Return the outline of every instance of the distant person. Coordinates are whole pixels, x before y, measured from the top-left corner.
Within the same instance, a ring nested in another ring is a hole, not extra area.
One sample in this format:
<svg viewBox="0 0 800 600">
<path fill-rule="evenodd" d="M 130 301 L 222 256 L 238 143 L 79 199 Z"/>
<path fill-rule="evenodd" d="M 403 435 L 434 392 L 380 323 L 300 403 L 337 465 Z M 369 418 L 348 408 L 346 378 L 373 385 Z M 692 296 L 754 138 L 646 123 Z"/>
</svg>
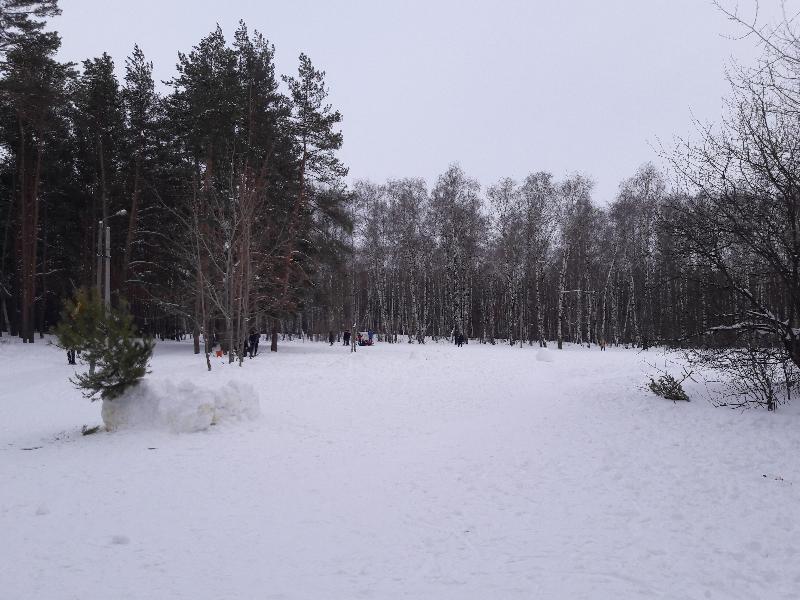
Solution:
<svg viewBox="0 0 800 600">
<path fill-rule="evenodd" d="M 456 336 L 456 342 L 458 347 L 463 347 L 464 342 L 464 338 L 465 339 L 463 334 L 459 332 Z"/>
<path fill-rule="evenodd" d="M 73 349 L 67 349 L 67 353 L 68 363 L 70 365 L 76 365 L 76 351 Z"/>
<path fill-rule="evenodd" d="M 260 334 L 256 332 L 252 332 L 250 336 L 249 341 L 250 358 L 253 358 L 258 352 L 258 347 L 260 339 Z"/>
<path fill-rule="evenodd" d="M 369 329 L 368 334 L 369 345 L 372 345 L 373 341 L 374 332 L 371 329 L 370 331 Z"/>
<path fill-rule="evenodd" d="M 345 346 L 349 346 L 350 344 L 351 332 L 346 330 L 343 334 L 343 345 Z"/>
<path fill-rule="evenodd" d="M 329 339 L 330 346 L 333 346 L 336 340 L 336 338 L 334 333 L 331 329 L 329 332 L 328 341 Z"/>
<path fill-rule="evenodd" d="M 601 351 L 605 351 L 606 347 L 606 343 L 604 338 L 603 340 L 601 337 L 600 343 L 599 343 Z"/>
</svg>

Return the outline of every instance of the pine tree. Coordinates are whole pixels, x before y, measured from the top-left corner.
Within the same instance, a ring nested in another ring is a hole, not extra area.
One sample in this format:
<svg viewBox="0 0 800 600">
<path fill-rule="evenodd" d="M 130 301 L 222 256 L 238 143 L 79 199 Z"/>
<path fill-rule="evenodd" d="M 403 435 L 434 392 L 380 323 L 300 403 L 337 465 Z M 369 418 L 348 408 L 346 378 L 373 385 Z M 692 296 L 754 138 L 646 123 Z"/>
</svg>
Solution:
<svg viewBox="0 0 800 600">
<path fill-rule="evenodd" d="M 305 229 L 310 223 L 309 201 L 313 195 L 315 186 L 335 187 L 347 173 L 347 169 L 339 160 L 336 153 L 341 147 L 343 140 L 342 134 L 336 128 L 342 119 L 341 114 L 326 103 L 328 92 L 325 82 L 325 72 L 316 69 L 307 55 L 301 53 L 297 77 L 283 77 L 289 88 L 292 105 L 291 129 L 295 142 L 299 159 L 297 191 L 288 219 L 287 232 L 283 249 L 282 281 L 277 299 L 277 309 L 291 311 L 296 309 L 297 291 L 292 285 L 299 278 L 303 282 L 303 272 L 296 260 Z"/>
<path fill-rule="evenodd" d="M 131 315 L 123 302 L 119 307 L 106 309 L 95 289 L 91 293 L 81 288 L 72 300 L 67 301 L 56 331 L 60 347 L 80 353 L 82 360 L 90 365 L 90 372 L 76 374 L 72 382 L 83 391 L 85 397 L 91 399 L 113 400 L 137 383 L 147 373 L 148 363 L 154 348 L 154 341 L 148 337 L 139 337 Z"/>
<path fill-rule="evenodd" d="M 58 15 L 61 11 L 58 7 L 58 0 L 0 0 L 0 53 L 4 52 L 12 45 L 18 43 L 21 39 L 40 32 L 44 26 L 42 19 Z"/>
<path fill-rule="evenodd" d="M 15 220 L 16 236 L 17 291 L 20 333 L 25 342 L 34 342 L 34 305 L 36 301 L 36 278 L 39 254 L 41 199 L 47 193 L 40 187 L 48 166 L 48 152 L 54 147 L 52 131 L 59 121 L 59 113 L 66 104 L 66 85 L 72 74 L 71 65 L 57 62 L 54 57 L 60 46 L 58 34 L 35 31 L 18 39 L 8 52 L 2 67 L 4 76 L 0 83 L 0 137 L 5 150 L 12 157 L 14 172 L 13 209 L 8 211 L 8 217 Z M 5 255 L 0 262 L 0 268 L 5 269 Z"/>
<path fill-rule="evenodd" d="M 147 61 L 141 49 L 136 45 L 131 56 L 126 59 L 125 85 L 122 91 L 122 99 L 126 120 L 126 158 L 127 165 L 126 190 L 130 190 L 128 213 L 129 218 L 121 271 L 123 295 L 129 303 L 134 301 L 134 294 L 129 285 L 129 280 L 135 245 L 139 236 L 140 217 L 149 207 L 145 200 L 147 184 L 152 182 L 158 149 L 157 129 L 159 120 L 160 98 L 156 93 L 152 74 L 153 64 Z"/>
<path fill-rule="evenodd" d="M 108 54 L 104 53 L 99 57 L 83 61 L 83 72 L 79 78 L 74 94 L 76 109 L 76 133 L 82 148 L 81 156 L 83 164 L 82 168 L 88 195 L 92 196 L 94 207 L 92 214 L 97 219 L 107 219 L 115 209 L 124 208 L 118 200 L 121 180 L 119 173 L 123 154 L 124 130 L 124 115 L 121 90 L 114 72 L 114 62 Z"/>
</svg>

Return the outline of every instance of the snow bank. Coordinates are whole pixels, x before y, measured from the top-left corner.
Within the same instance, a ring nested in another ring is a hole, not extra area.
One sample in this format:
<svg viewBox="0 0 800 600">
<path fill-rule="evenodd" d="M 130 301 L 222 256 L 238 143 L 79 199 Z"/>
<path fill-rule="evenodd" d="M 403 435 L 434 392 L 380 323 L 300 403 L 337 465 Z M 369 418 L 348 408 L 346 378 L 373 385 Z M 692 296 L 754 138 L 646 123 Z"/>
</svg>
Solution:
<svg viewBox="0 0 800 600">
<path fill-rule="evenodd" d="M 174 432 L 194 432 L 203 430 L 220 422 L 246 419 L 253 420 L 260 415 L 260 407 L 257 393 L 252 385 L 233 381 L 218 390 L 201 388 L 189 381 L 171 382 L 144 380 L 117 399 L 103 401 L 101 414 L 107 429 L 112 430 L 133 428 L 148 429 L 168 429 Z"/>
<path fill-rule="evenodd" d="M 536 360 L 540 362 L 546 362 L 550 363 L 554 362 L 555 358 L 552 352 L 546 348 L 542 348 L 537 351 L 536 356 Z"/>
</svg>

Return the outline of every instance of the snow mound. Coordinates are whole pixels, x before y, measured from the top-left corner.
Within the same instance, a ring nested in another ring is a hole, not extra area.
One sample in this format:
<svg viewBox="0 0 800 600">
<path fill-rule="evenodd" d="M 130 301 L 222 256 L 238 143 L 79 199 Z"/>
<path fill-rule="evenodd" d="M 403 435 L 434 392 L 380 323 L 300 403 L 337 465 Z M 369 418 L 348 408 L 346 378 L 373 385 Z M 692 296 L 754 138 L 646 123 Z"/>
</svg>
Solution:
<svg viewBox="0 0 800 600">
<path fill-rule="evenodd" d="M 551 363 L 555 361 L 555 358 L 552 352 L 546 348 L 542 348 L 537 351 L 536 358 L 537 361 Z"/>
<path fill-rule="evenodd" d="M 104 400 L 101 412 L 106 428 L 111 431 L 121 429 L 167 429 L 176 433 L 201 431 L 221 422 L 247 419 L 252 420 L 260 416 L 260 407 L 257 393 L 252 385 L 233 381 L 218 390 L 201 388 L 189 381 L 176 383 L 145 380 L 129 390 L 122 396 L 113 400 Z"/>
</svg>

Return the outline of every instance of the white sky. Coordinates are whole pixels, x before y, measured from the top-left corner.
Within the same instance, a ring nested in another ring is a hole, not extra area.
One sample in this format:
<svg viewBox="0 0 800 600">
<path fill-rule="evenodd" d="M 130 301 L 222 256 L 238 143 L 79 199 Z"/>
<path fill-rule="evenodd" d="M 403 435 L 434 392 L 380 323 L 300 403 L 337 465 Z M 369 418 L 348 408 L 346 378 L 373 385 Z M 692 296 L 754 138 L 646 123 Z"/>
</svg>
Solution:
<svg viewBox="0 0 800 600">
<path fill-rule="evenodd" d="M 432 185 L 448 164 L 458 160 L 466 172 L 486 186 L 505 176 L 521 178 L 531 171 L 549 170 L 560 176 L 579 170 L 596 180 L 595 199 L 603 204 L 613 198 L 621 181 L 647 160 L 658 162 L 653 146 L 691 133 L 693 115 L 702 120 L 718 120 L 727 88 L 723 72 L 731 57 L 748 64 L 759 54 L 752 41 L 730 39 L 739 32 L 706 0 L 464 0 L 326 1 L 294 0 L 61 0 L 63 15 L 52 24 L 63 35 L 62 59 L 78 62 L 106 51 L 115 58 L 119 74 L 135 42 L 155 64 L 155 77 L 168 80 L 173 73 L 178 51 L 187 51 L 219 23 L 230 40 L 240 17 L 275 44 L 278 72 L 295 72 L 297 54 L 306 52 L 318 68 L 326 69 L 332 104 L 344 114 L 342 159 L 350 168 L 350 179 L 367 178 L 381 182 L 389 177 L 422 176 Z M 779 0 L 761 0 L 764 19 L 778 17 Z M 741 8 L 752 11 L 752 0 L 740 0 Z"/>
</svg>

